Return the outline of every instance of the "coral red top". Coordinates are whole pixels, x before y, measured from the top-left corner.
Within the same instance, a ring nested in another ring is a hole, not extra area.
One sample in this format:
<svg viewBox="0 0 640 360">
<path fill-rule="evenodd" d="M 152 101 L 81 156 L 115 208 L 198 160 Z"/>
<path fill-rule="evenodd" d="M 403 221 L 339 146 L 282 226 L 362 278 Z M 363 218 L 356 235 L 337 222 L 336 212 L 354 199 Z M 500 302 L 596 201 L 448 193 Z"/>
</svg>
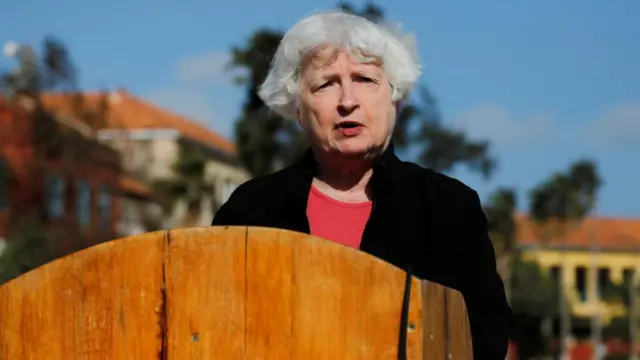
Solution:
<svg viewBox="0 0 640 360">
<path fill-rule="evenodd" d="M 372 202 L 370 201 L 359 203 L 345 203 L 332 198 L 324 194 L 312 186 L 309 194 L 307 208 L 307 215 L 309 222 L 311 235 L 334 241 L 341 244 L 354 248 L 359 248 L 365 226 L 370 214 L 372 207 Z"/>
</svg>

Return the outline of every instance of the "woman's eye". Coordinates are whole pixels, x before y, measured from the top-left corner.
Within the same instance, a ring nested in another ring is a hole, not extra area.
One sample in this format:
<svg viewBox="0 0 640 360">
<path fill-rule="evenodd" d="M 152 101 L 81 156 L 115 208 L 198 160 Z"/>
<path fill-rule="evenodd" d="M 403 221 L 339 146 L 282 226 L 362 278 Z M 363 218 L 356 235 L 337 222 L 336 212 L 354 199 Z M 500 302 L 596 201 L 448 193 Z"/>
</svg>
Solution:
<svg viewBox="0 0 640 360">
<path fill-rule="evenodd" d="M 370 83 L 371 82 L 375 83 L 375 82 L 372 78 L 361 76 L 356 79 L 356 80 L 362 82 Z"/>
<path fill-rule="evenodd" d="M 327 82 L 315 88 L 315 91 L 317 91 L 327 87 L 331 85 L 332 82 L 330 81 L 328 82 Z"/>
</svg>

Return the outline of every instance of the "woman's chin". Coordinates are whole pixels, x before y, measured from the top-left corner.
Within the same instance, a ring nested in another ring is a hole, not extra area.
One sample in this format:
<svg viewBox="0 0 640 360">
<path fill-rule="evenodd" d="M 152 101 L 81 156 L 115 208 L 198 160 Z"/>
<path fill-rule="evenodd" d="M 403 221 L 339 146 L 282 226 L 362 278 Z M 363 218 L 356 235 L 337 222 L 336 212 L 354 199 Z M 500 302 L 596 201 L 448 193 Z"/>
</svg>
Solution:
<svg viewBox="0 0 640 360">
<path fill-rule="evenodd" d="M 369 144 L 343 144 L 336 150 L 342 155 L 348 157 L 365 157 L 371 152 L 372 148 Z"/>
</svg>

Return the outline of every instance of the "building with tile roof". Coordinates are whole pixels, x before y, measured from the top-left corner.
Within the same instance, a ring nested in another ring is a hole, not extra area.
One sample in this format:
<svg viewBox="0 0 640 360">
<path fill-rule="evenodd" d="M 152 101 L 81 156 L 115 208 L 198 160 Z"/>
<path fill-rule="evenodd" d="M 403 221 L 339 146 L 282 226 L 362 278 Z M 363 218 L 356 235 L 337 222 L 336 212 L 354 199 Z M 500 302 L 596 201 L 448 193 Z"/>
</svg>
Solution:
<svg viewBox="0 0 640 360">
<path fill-rule="evenodd" d="M 626 296 L 630 285 L 635 283 L 637 288 L 640 278 L 640 218 L 623 218 L 589 217 L 582 221 L 563 226 L 553 222 L 541 227 L 522 213 L 516 217 L 518 245 L 525 259 L 536 261 L 556 282 L 560 280 L 569 304 L 573 318 L 572 331 L 577 338 L 590 335 L 590 318 L 600 313 L 603 326 L 608 326 L 614 318 L 624 318 L 629 316 L 628 308 L 620 301 L 606 298 L 609 290 L 616 286 L 623 291 L 621 296 Z"/>
<path fill-rule="evenodd" d="M 90 130 L 96 132 L 96 137 L 119 151 L 123 156 L 123 164 L 127 170 L 152 183 L 161 180 L 171 180 L 175 175 L 173 168 L 179 156 L 181 142 L 185 141 L 200 146 L 206 154 L 208 160 L 206 164 L 205 175 L 206 181 L 211 184 L 212 196 L 203 198 L 199 218 L 185 223 L 186 204 L 178 202 L 170 218 L 165 222 L 165 227 L 209 225 L 215 212 L 237 186 L 249 178 L 249 174 L 241 165 L 236 154 L 235 144 L 198 122 L 175 113 L 137 97 L 124 90 L 77 94 L 61 93 L 50 93 L 42 97 L 43 104 L 48 108 L 53 109 L 62 116 L 71 116 L 82 119 Z M 96 122 L 89 116 L 78 116 L 78 109 L 98 109 L 103 106 L 106 114 Z M 135 211 L 131 211 L 131 216 L 135 218 Z"/>
<path fill-rule="evenodd" d="M 0 242 L 8 241 L 18 224 L 26 217 L 36 213 L 36 220 L 43 225 L 54 252 L 64 253 L 85 246 L 119 237 L 117 222 L 121 212 L 121 204 L 125 201 L 151 201 L 153 197 L 149 186 L 122 170 L 119 153 L 92 138 L 86 136 L 73 125 L 54 117 L 38 114 L 31 101 L 10 101 L 0 98 Z M 76 240 L 84 242 L 79 245 Z"/>
</svg>

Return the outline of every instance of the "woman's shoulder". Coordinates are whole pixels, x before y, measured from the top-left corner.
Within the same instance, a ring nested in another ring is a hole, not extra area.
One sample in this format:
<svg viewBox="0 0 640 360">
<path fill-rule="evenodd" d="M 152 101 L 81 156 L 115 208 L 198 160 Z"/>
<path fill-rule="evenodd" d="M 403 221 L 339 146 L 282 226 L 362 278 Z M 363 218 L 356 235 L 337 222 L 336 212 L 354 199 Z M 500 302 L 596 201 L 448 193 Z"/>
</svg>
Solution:
<svg viewBox="0 0 640 360">
<path fill-rule="evenodd" d="M 227 201 L 222 204 L 216 213 L 211 225 L 249 225 L 262 226 L 265 219 L 265 214 L 269 213 L 271 208 L 276 207 L 282 194 L 283 175 L 279 172 L 255 177 L 248 180 L 237 187 L 231 194 Z"/>
<path fill-rule="evenodd" d="M 267 194 L 273 194 L 283 187 L 290 175 L 290 168 L 286 168 L 269 174 L 253 177 L 237 187 L 233 194 L 237 198 L 255 198 L 257 195 L 261 197 Z"/>
</svg>

